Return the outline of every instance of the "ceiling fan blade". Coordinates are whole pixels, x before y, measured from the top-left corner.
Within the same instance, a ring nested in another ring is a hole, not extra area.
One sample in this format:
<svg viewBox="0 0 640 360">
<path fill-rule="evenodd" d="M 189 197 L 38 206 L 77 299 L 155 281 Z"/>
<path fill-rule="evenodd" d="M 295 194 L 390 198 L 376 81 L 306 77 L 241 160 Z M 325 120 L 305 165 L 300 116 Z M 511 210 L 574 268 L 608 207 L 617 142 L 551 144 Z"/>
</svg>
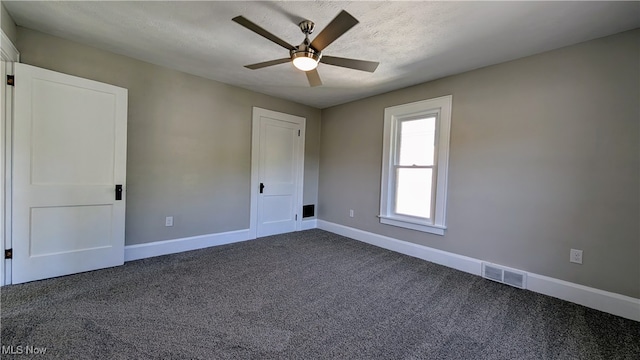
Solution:
<svg viewBox="0 0 640 360">
<path fill-rule="evenodd" d="M 312 41 L 310 46 L 317 51 L 321 51 L 338 38 L 358 23 L 358 20 L 344 10 L 342 10 Z"/>
<path fill-rule="evenodd" d="M 266 30 L 251 21 L 247 19 L 242 16 L 238 16 L 232 19 L 235 22 L 256 33 L 289 50 L 295 49 L 295 47 Z"/>
<path fill-rule="evenodd" d="M 310 86 L 313 87 L 322 85 L 322 81 L 321 80 L 318 72 L 316 68 L 313 70 L 307 71 L 306 73 Z"/>
<path fill-rule="evenodd" d="M 337 57 L 329 56 L 322 56 L 320 62 L 331 65 L 349 68 L 364 71 L 371 72 L 375 71 L 379 64 L 378 62 L 367 61 L 354 59 Z"/>
<path fill-rule="evenodd" d="M 290 58 L 281 58 L 283 59 L 278 59 L 259 63 L 247 65 L 244 67 L 254 70 L 263 68 L 288 62 L 292 61 L 291 60 Z"/>
</svg>

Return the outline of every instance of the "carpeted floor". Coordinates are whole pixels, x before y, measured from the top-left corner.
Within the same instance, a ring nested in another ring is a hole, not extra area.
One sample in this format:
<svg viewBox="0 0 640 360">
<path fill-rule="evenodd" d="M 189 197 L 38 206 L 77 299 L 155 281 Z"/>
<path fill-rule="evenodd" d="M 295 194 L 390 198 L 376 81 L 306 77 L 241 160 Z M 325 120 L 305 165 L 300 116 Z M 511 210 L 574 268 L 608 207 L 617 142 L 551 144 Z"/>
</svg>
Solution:
<svg viewBox="0 0 640 360">
<path fill-rule="evenodd" d="M 47 349 L 45 354 L 33 358 L 91 359 L 504 359 L 640 359 L 640 323 L 545 296 L 499 284 L 468 274 L 375 247 L 320 230 L 311 230 L 190 252 L 130 262 L 120 267 L 1 288 L 1 342 L 5 358 L 25 358 L 30 346 Z"/>
</svg>

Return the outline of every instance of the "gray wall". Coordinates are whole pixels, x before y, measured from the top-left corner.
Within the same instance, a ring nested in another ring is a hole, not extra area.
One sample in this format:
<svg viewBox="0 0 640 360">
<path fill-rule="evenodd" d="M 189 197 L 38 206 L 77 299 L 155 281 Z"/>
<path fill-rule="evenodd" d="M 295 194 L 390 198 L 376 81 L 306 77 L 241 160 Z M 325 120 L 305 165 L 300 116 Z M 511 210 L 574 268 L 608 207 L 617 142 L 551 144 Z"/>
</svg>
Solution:
<svg viewBox="0 0 640 360">
<path fill-rule="evenodd" d="M 23 63 L 120 86 L 129 89 L 126 233 L 127 245 L 249 228 L 250 198 L 251 122 L 253 105 L 307 118 L 306 129 L 304 204 L 313 204 L 317 202 L 319 155 L 320 110 L 313 108 L 183 73 L 93 48 L 18 26 L 17 46 Z M 174 216 L 174 227 L 164 227 L 165 216 Z"/>
<path fill-rule="evenodd" d="M 481 69 L 323 110 L 320 159 L 319 212 L 320 219 L 411 242 L 609 291 L 640 298 L 640 168 L 640 107 L 640 29 Z M 453 94 L 447 226 L 445 237 L 380 224 L 378 220 L 384 107 Z M 570 247 L 584 250 L 584 265 L 568 263 Z M 348 218 L 349 209 L 355 209 L 355 218 Z"/>
<path fill-rule="evenodd" d="M 15 45 L 17 36 L 17 31 L 15 23 L 6 9 L 3 4 L 0 3 L 0 27 L 5 34 Z"/>
<path fill-rule="evenodd" d="M 321 219 L 420 244 L 630 296 L 640 298 L 640 88 L 640 30 L 633 31 L 435 81 L 321 111 L 317 109 L 196 77 L 18 27 L 16 44 L 25 63 L 129 88 L 129 112 L 127 244 L 133 244 L 248 228 L 249 216 L 251 106 L 256 106 L 307 117 L 304 203 L 318 203 Z M 383 118 L 384 107 L 446 95 L 453 94 L 453 107 L 447 231 L 444 237 L 378 224 Z M 575 265 L 568 262 L 569 248 L 584 249 L 584 265 Z M 175 227 L 164 228 L 164 216 L 174 215 Z M 348 209 L 355 209 L 355 218 L 348 218 Z"/>
</svg>

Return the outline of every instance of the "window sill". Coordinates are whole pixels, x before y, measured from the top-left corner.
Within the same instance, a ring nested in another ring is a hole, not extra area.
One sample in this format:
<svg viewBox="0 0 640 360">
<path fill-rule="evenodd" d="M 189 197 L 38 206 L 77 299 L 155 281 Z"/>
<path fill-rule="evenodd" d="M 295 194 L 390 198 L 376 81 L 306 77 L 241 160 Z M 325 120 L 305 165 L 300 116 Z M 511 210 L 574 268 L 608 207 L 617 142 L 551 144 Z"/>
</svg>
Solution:
<svg viewBox="0 0 640 360">
<path fill-rule="evenodd" d="M 428 224 L 416 221 L 411 221 L 404 219 L 379 215 L 380 223 L 405 228 L 438 235 L 444 235 L 446 228 L 445 226 L 434 225 L 432 224 Z"/>
</svg>

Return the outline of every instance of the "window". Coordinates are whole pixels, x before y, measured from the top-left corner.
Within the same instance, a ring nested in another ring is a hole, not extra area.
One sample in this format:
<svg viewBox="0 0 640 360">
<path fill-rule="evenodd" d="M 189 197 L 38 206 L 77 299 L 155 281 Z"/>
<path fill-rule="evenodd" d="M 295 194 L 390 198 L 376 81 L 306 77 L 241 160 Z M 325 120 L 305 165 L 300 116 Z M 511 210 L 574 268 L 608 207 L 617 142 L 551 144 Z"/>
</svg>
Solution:
<svg viewBox="0 0 640 360">
<path fill-rule="evenodd" d="M 384 135 L 381 192 L 380 223 L 443 235 L 445 228 L 447 174 L 452 95 L 386 108 L 384 120 Z"/>
</svg>

